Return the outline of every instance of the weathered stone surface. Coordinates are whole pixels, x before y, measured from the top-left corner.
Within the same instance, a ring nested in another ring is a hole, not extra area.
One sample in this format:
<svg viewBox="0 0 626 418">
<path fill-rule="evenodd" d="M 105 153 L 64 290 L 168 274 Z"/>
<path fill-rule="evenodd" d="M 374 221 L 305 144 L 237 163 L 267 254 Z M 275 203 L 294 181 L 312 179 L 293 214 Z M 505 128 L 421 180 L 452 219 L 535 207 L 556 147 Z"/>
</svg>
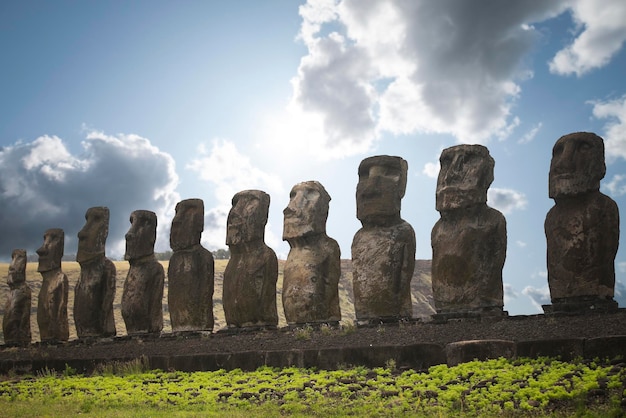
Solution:
<svg viewBox="0 0 626 418">
<path fill-rule="evenodd" d="M 105 245 L 108 234 L 109 216 L 109 209 L 105 207 L 92 207 L 87 210 L 85 217 L 86 223 L 78 234 L 78 249 L 76 259 L 81 267 L 81 273 L 75 288 L 74 309 L 74 318 L 78 338 L 95 337 L 108 337 L 116 334 L 115 321 L 113 311 L 113 301 L 115 297 L 116 285 L 116 268 L 112 261 L 105 257 Z"/>
<path fill-rule="evenodd" d="M 9 291 L 4 309 L 3 326 L 3 330 L 4 340 L 6 345 L 24 345 L 31 342 L 30 312 L 31 310 L 31 290 L 26 281 L 26 275 L 25 273 L 27 260 L 26 251 L 22 249 L 17 249 L 12 252 L 12 259 L 9 266 L 7 282 L 9 287 Z"/>
<path fill-rule="evenodd" d="M 148 333 L 160 333 L 163 327 L 162 303 L 164 283 L 164 268 L 156 259 L 154 255 L 154 246 L 156 238 L 157 217 L 154 212 L 143 210 L 133 211 L 130 218 L 131 226 L 126 235 L 126 248 L 125 259 L 129 261 L 130 266 L 126 280 L 124 284 L 121 306 L 122 315 L 129 335 Z"/>
<path fill-rule="evenodd" d="M 173 251 L 168 268 L 168 304 L 173 332 L 188 331 L 212 331 L 214 326 L 213 304 L 214 282 L 214 260 L 211 252 L 201 246 L 200 242 L 204 224 L 204 205 L 202 199 L 189 199 L 179 202 L 176 206 L 176 213 L 172 221 L 170 237 L 170 245 Z"/>
<path fill-rule="evenodd" d="M 410 318 L 412 314 L 410 285 L 415 265 L 415 234 L 413 228 L 400 217 L 401 200 L 404 195 L 406 187 L 408 163 L 400 157 L 388 156 L 374 156 L 363 160 L 358 168 L 359 180 L 356 193 L 357 215 L 363 226 L 355 235 L 352 242 L 353 284 L 357 322 L 362 323 L 396 320 Z"/>
<path fill-rule="evenodd" d="M 619 212 L 616 203 L 610 198 L 599 191 L 600 181 L 605 176 L 604 149 L 603 139 L 592 133 L 578 132 L 561 137 L 554 145 L 549 177 L 549 194 L 556 204 L 547 214 L 544 227 L 547 241 L 547 267 L 552 306 L 547 308 L 550 312 L 597 309 L 617 309 L 617 303 L 613 300 L 615 283 L 614 262 L 619 242 Z"/>
<path fill-rule="evenodd" d="M 508 359 L 513 359 L 516 355 L 516 344 L 514 341 L 502 340 L 473 340 L 469 341 L 462 341 L 448 344 L 445 348 L 448 366 L 455 366 L 462 363 L 476 360 L 483 361 L 491 359 L 497 359 L 501 357 Z"/>
<path fill-rule="evenodd" d="M 307 181 L 294 186 L 291 191 L 289 204 L 284 210 L 284 222 L 283 239 L 289 242 L 291 248 L 284 267 L 282 300 L 286 319 L 289 324 L 336 322 L 341 319 L 338 288 L 341 272 L 340 249 L 336 241 L 326 235 L 326 226 L 330 197 L 324 187 L 317 181 Z"/>
<path fill-rule="evenodd" d="M 431 243 L 433 251 L 432 270 L 432 283 L 435 306 L 438 313 L 444 315 L 463 315 L 468 313 L 487 314 L 502 314 L 503 296 L 502 269 L 505 261 L 507 244 L 505 217 L 498 211 L 487 206 L 487 190 L 493 180 L 494 161 L 491 157 L 486 147 L 479 145 L 460 145 L 445 149 L 440 156 L 441 167 L 438 179 L 436 197 L 436 208 L 442 216 L 433 228 L 431 235 Z"/>
<path fill-rule="evenodd" d="M 39 256 L 38 271 L 42 276 L 43 280 L 38 299 L 37 320 L 40 332 L 40 338 L 42 342 L 50 343 L 67 341 L 69 337 L 69 327 L 67 309 L 69 286 L 67 276 L 61 271 L 61 262 L 64 250 L 64 231 L 60 229 L 50 229 L 45 232 L 43 245 L 36 251 Z"/>
<path fill-rule="evenodd" d="M 521 357 L 537 358 L 540 357 L 548 357 L 559 358 L 563 361 L 571 361 L 577 358 L 582 358 L 584 354 L 584 349 L 585 338 L 562 338 L 560 339 L 550 339 L 526 341 L 521 341 L 517 343 L 517 355 Z M 594 357 L 585 357 L 589 359 Z"/>
<path fill-rule="evenodd" d="M 268 216 L 270 197 L 265 192 L 257 190 L 247 190 L 236 193 L 232 200 L 232 207 L 228 215 L 226 244 L 230 247 L 231 257 L 224 272 L 223 297 L 223 304 L 226 322 L 229 327 L 257 327 L 276 326 L 278 322 L 276 299 L 276 284 L 278 276 L 278 264 L 275 252 L 264 243 L 264 234 Z"/>
</svg>

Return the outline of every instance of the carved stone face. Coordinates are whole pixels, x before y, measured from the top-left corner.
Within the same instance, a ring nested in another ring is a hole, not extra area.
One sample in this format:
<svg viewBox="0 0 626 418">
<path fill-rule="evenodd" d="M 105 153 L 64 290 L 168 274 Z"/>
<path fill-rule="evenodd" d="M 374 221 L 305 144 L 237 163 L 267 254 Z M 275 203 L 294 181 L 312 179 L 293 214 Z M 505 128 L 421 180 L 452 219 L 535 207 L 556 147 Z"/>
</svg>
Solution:
<svg viewBox="0 0 626 418">
<path fill-rule="evenodd" d="M 108 234 L 109 218 L 109 209 L 106 207 L 93 207 L 88 209 L 85 215 L 86 222 L 82 229 L 78 232 L 78 249 L 76 259 L 79 263 L 84 262 L 105 254 L 105 245 Z"/>
<path fill-rule="evenodd" d="M 400 219 L 401 200 L 404 195 L 406 186 L 408 165 L 403 158 L 392 156 L 374 156 L 363 160 L 358 168 L 359 180 L 356 191 L 357 217 L 363 224 L 381 224 L 393 220 Z"/>
<path fill-rule="evenodd" d="M 44 272 L 59 268 L 61 268 L 61 262 L 64 250 L 64 231 L 61 229 L 49 229 L 44 234 L 44 243 L 36 252 L 39 256 L 38 272 Z"/>
<path fill-rule="evenodd" d="M 269 195 L 262 191 L 256 190 L 248 190 L 236 193 L 232 200 L 232 207 L 229 213 L 227 221 L 227 229 L 226 244 L 230 246 L 233 245 L 239 245 L 248 242 L 264 239 L 265 226 L 267 222 L 270 199 Z"/>
<path fill-rule="evenodd" d="M 436 210 L 440 212 L 470 207 L 487 203 L 487 191 L 494 178 L 493 171 L 495 163 L 486 147 L 479 145 L 458 145 L 443 150 L 440 157 L 440 171 L 438 176 L 436 196 Z"/>
<path fill-rule="evenodd" d="M 307 181 L 295 185 L 290 192 L 290 201 L 287 207 L 283 210 L 284 218 L 283 240 L 325 233 L 330 197 L 324 187 L 318 181 Z"/>
<path fill-rule="evenodd" d="M 131 213 L 130 219 L 131 227 L 125 236 L 126 240 L 126 245 L 125 260 L 133 260 L 153 254 L 156 237 L 157 218 L 155 213 L 147 210 L 138 210 Z"/>
<path fill-rule="evenodd" d="M 202 233 L 204 225 L 204 207 L 202 199 L 188 199 L 180 202 L 176 205 L 176 213 L 172 221 L 170 235 L 170 247 L 175 251 L 191 247 L 200 243 Z"/>
<path fill-rule="evenodd" d="M 26 267 L 27 259 L 26 251 L 22 249 L 15 249 L 12 253 L 12 259 L 8 271 L 8 279 L 7 281 L 10 287 L 19 285 L 25 282 L 25 271 Z"/>
<path fill-rule="evenodd" d="M 549 176 L 549 197 L 553 199 L 563 197 L 573 196 L 599 190 L 600 180 L 604 177 L 606 170 L 604 158 L 604 144 L 602 138 L 592 133 L 578 132 L 561 137 L 555 144 L 553 150 Z"/>
</svg>

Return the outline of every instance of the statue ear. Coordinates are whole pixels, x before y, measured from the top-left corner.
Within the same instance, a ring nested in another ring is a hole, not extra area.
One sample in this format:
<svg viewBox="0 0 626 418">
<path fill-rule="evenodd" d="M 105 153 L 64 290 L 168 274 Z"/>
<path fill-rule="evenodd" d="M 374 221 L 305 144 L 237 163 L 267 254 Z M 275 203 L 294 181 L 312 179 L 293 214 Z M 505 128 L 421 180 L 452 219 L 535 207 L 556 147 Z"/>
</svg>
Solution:
<svg viewBox="0 0 626 418">
<path fill-rule="evenodd" d="M 400 163 L 401 173 L 399 185 L 399 197 L 402 198 L 404 197 L 406 191 L 407 179 L 408 167 L 408 163 L 406 160 L 402 159 L 401 158 Z"/>
</svg>

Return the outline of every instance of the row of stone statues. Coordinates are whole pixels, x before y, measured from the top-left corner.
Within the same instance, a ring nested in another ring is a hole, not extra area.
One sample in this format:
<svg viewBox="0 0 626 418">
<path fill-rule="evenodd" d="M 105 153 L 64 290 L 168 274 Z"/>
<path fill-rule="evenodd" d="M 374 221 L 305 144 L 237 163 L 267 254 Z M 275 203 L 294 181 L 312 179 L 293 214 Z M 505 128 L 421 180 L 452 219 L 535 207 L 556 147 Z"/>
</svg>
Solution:
<svg viewBox="0 0 626 418">
<path fill-rule="evenodd" d="M 618 309 L 613 297 L 615 281 L 614 261 L 619 241 L 619 215 L 616 203 L 598 190 L 605 171 L 603 138 L 591 133 L 574 133 L 560 138 L 554 146 L 549 176 L 549 195 L 556 203 L 546 217 L 547 265 L 552 304 L 544 307 L 545 313 Z M 444 319 L 458 317 L 504 315 L 502 273 L 507 247 L 506 222 L 503 214 L 487 205 L 487 191 L 494 178 L 494 161 L 484 145 L 461 145 L 445 149 L 440 156 L 441 167 L 437 183 L 436 208 L 441 216 L 432 231 L 432 288 L 437 316 Z M 410 283 L 415 265 L 416 242 L 413 228 L 399 216 L 407 182 L 407 162 L 399 156 L 377 156 L 364 159 L 358 169 L 359 181 L 356 189 L 357 217 L 363 225 L 352 241 L 353 281 L 355 313 L 359 324 L 409 320 L 412 312 Z M 284 215 L 283 239 L 291 246 L 285 265 L 282 298 L 286 320 L 290 324 L 337 323 L 341 318 L 338 289 L 341 274 L 339 245 L 325 233 L 330 197 L 320 182 L 308 181 L 294 185 Z M 263 242 L 271 197 L 261 190 L 245 190 L 234 195 L 228 219 L 226 241 L 232 255 L 224 272 L 223 305 L 228 328 L 277 327 L 276 284 L 279 270 L 275 252 Z M 173 251 L 168 270 L 168 302 L 173 332 L 190 331 L 212 331 L 214 325 L 213 310 L 214 264 L 212 254 L 199 244 L 205 215 L 201 199 L 187 199 L 177 204 L 169 241 Z M 109 212 L 104 206 L 88 209 L 84 228 L 80 231 L 77 258 L 82 270 L 75 291 L 74 315 L 78 338 L 115 336 L 112 305 L 115 292 L 115 265 L 105 257 Z M 129 335 L 161 332 L 163 325 L 162 302 L 165 271 L 154 255 L 157 218 L 153 212 L 141 210 L 131 213 L 125 256 L 130 265 L 122 295 L 122 315 Z M 67 307 L 68 281 L 61 269 L 63 230 L 46 230 L 43 246 L 37 250 L 43 281 L 36 314 L 42 342 L 68 340 Z M 5 310 L 4 333 L 6 343 L 30 343 L 30 290 L 25 282 L 26 251 L 15 249 L 9 272 L 10 293 Z"/>
</svg>

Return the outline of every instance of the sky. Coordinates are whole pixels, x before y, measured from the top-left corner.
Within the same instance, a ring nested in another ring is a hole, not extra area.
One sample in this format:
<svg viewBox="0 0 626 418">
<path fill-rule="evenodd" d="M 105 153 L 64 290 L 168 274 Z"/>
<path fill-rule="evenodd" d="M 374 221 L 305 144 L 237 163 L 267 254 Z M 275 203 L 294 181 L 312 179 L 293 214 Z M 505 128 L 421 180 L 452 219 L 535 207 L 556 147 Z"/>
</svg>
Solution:
<svg viewBox="0 0 626 418">
<path fill-rule="evenodd" d="M 435 209 L 435 191 L 441 150 L 461 143 L 486 145 L 495 161 L 495 177 L 488 194 L 488 205 L 501 211 L 507 219 L 507 256 L 503 274 L 506 310 L 512 315 L 541 313 L 541 304 L 549 303 L 543 221 L 554 203 L 548 196 L 548 175 L 552 148 L 559 136 L 578 131 L 595 132 L 605 139 L 607 171 L 600 190 L 626 208 L 626 3 L 622 0 L 511 0 L 443 1 L 413 0 L 266 0 L 209 1 L 113 0 L 104 2 L 10 0 L 0 1 L 0 259 L 8 260 L 13 248 L 24 248 L 32 255 L 42 243 L 46 228 L 64 228 L 66 254 L 74 254 L 87 208 L 106 205 L 111 211 L 107 256 L 122 259 L 131 211 L 143 208 L 158 214 L 157 251 L 169 251 L 169 230 L 176 202 L 189 198 L 202 198 L 206 214 L 202 245 L 211 250 L 225 248 L 226 217 L 236 191 L 262 189 L 272 196 L 265 241 L 284 260 L 290 248 L 282 239 L 283 209 L 288 205 L 290 188 L 301 181 L 318 180 L 332 196 L 326 232 L 340 243 L 342 258 L 350 258 L 352 237 L 361 226 L 356 217 L 355 194 L 359 161 L 374 155 L 402 156 L 409 165 L 407 191 L 402 203 L 402 217 L 416 230 L 417 259 L 431 259 L 430 232 L 440 215 Z M 616 299 L 626 308 L 626 242 L 616 256 Z"/>
</svg>

